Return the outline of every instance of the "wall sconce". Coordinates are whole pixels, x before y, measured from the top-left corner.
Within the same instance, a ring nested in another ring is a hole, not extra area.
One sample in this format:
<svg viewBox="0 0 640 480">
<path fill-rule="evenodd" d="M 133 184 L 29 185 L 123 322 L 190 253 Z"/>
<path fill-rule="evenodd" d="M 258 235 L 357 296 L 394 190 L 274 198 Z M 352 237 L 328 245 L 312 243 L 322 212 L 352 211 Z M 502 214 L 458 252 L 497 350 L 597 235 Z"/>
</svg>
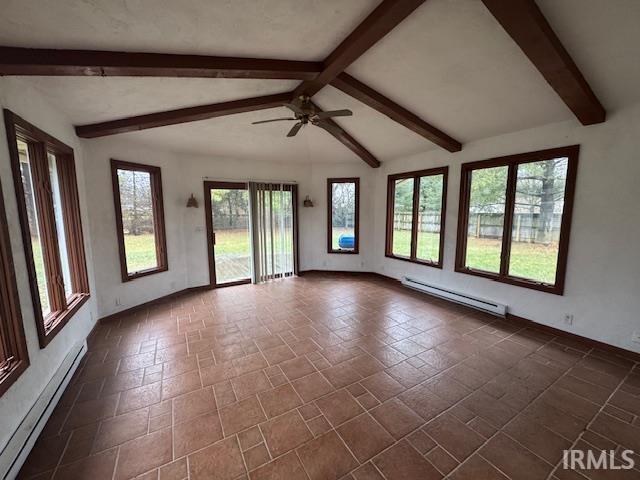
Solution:
<svg viewBox="0 0 640 480">
<path fill-rule="evenodd" d="M 199 207 L 197 199 L 195 198 L 193 193 L 192 193 L 187 202 L 186 207 L 189 208 L 197 208 Z"/>
<path fill-rule="evenodd" d="M 313 202 L 310 198 L 308 194 L 303 201 L 303 206 L 306 207 L 312 207 L 314 206 Z"/>
</svg>

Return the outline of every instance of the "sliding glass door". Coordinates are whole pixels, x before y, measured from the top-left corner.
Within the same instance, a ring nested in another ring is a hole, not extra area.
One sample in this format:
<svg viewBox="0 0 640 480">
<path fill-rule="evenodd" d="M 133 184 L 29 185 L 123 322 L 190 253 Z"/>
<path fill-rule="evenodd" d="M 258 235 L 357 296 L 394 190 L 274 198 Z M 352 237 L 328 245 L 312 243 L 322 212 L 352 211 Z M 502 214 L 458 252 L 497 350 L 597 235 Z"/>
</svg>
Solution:
<svg viewBox="0 0 640 480">
<path fill-rule="evenodd" d="M 242 183 L 220 182 L 205 182 L 205 206 L 207 217 L 207 232 L 211 285 L 216 286 L 251 282 L 251 252 L 249 202 L 247 185 Z"/>
<path fill-rule="evenodd" d="M 259 282 L 292 275 L 297 272 L 297 213 L 296 208 L 297 190 L 295 185 L 251 184 L 252 188 L 247 183 L 207 181 L 204 189 L 207 232 L 207 240 L 211 287 L 235 285 L 254 281 Z"/>
<path fill-rule="evenodd" d="M 264 183 L 251 183 L 249 188 L 252 214 L 253 235 L 254 281 L 258 283 L 277 278 L 287 277 L 297 273 L 295 258 L 296 254 L 296 189 L 296 185 L 288 185 Z"/>
</svg>

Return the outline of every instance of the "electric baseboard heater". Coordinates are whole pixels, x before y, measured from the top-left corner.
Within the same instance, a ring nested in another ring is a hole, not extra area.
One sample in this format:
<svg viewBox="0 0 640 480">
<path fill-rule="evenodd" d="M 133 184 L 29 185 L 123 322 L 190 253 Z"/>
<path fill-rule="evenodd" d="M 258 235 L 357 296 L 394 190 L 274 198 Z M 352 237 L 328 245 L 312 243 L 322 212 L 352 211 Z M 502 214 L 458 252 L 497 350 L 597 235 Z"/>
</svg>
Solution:
<svg viewBox="0 0 640 480">
<path fill-rule="evenodd" d="M 506 314 L 507 306 L 494 301 L 480 298 L 461 293 L 445 288 L 429 284 L 413 278 L 404 276 L 402 279 L 402 284 L 410 288 L 457 303 L 465 305 L 494 315 L 504 317 Z"/>
<path fill-rule="evenodd" d="M 0 477 L 4 480 L 14 480 L 23 464 L 68 384 L 87 350 L 87 343 L 83 341 L 74 345 L 37 399 L 10 438 L 0 453 Z"/>
</svg>

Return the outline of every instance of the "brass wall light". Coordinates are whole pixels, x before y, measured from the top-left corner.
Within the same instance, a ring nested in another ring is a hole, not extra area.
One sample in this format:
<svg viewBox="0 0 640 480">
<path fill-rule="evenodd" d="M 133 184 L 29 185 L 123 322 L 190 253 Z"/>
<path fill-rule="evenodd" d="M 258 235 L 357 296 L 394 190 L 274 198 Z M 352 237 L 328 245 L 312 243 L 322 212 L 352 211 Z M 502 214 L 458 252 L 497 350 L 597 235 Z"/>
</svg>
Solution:
<svg viewBox="0 0 640 480">
<path fill-rule="evenodd" d="M 192 193 L 187 202 L 186 207 L 189 208 L 197 208 L 199 207 L 198 202 L 193 193 Z"/>
</svg>

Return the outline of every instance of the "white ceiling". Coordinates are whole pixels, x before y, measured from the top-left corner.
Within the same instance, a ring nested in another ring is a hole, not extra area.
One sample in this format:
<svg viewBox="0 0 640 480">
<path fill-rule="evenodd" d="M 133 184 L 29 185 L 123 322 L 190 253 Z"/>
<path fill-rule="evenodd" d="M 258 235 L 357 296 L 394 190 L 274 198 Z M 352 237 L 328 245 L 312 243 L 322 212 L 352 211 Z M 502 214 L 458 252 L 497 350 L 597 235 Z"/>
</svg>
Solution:
<svg viewBox="0 0 640 480">
<path fill-rule="evenodd" d="M 157 0 L 121 0 L 117 1 L 87 0 L 4 0 L 0 29 L 0 44 L 11 46 L 117 50 L 264 57 L 320 61 L 379 4 L 374 0 Z M 464 143 L 469 141 L 567 119 L 576 119 L 479 0 L 429 0 L 347 69 L 349 73 Z M 290 91 L 298 82 L 282 80 L 26 77 L 19 80 L 43 93 L 76 124 L 90 123 L 143 113 Z M 637 49 L 640 44 L 640 2 L 635 0 L 537 0 L 540 7 L 608 111 L 640 100 L 640 63 Z M 291 140 L 284 136 L 290 125 L 284 122 L 250 127 L 252 121 L 286 115 L 285 109 L 272 109 L 121 135 L 126 138 L 175 151 L 218 156 L 286 161 L 360 161 L 357 157 L 322 130 L 310 127 Z M 355 116 L 338 120 L 341 125 L 382 161 L 438 147 L 336 89 L 326 87 L 313 99 L 324 109 L 351 108 Z"/>
</svg>

